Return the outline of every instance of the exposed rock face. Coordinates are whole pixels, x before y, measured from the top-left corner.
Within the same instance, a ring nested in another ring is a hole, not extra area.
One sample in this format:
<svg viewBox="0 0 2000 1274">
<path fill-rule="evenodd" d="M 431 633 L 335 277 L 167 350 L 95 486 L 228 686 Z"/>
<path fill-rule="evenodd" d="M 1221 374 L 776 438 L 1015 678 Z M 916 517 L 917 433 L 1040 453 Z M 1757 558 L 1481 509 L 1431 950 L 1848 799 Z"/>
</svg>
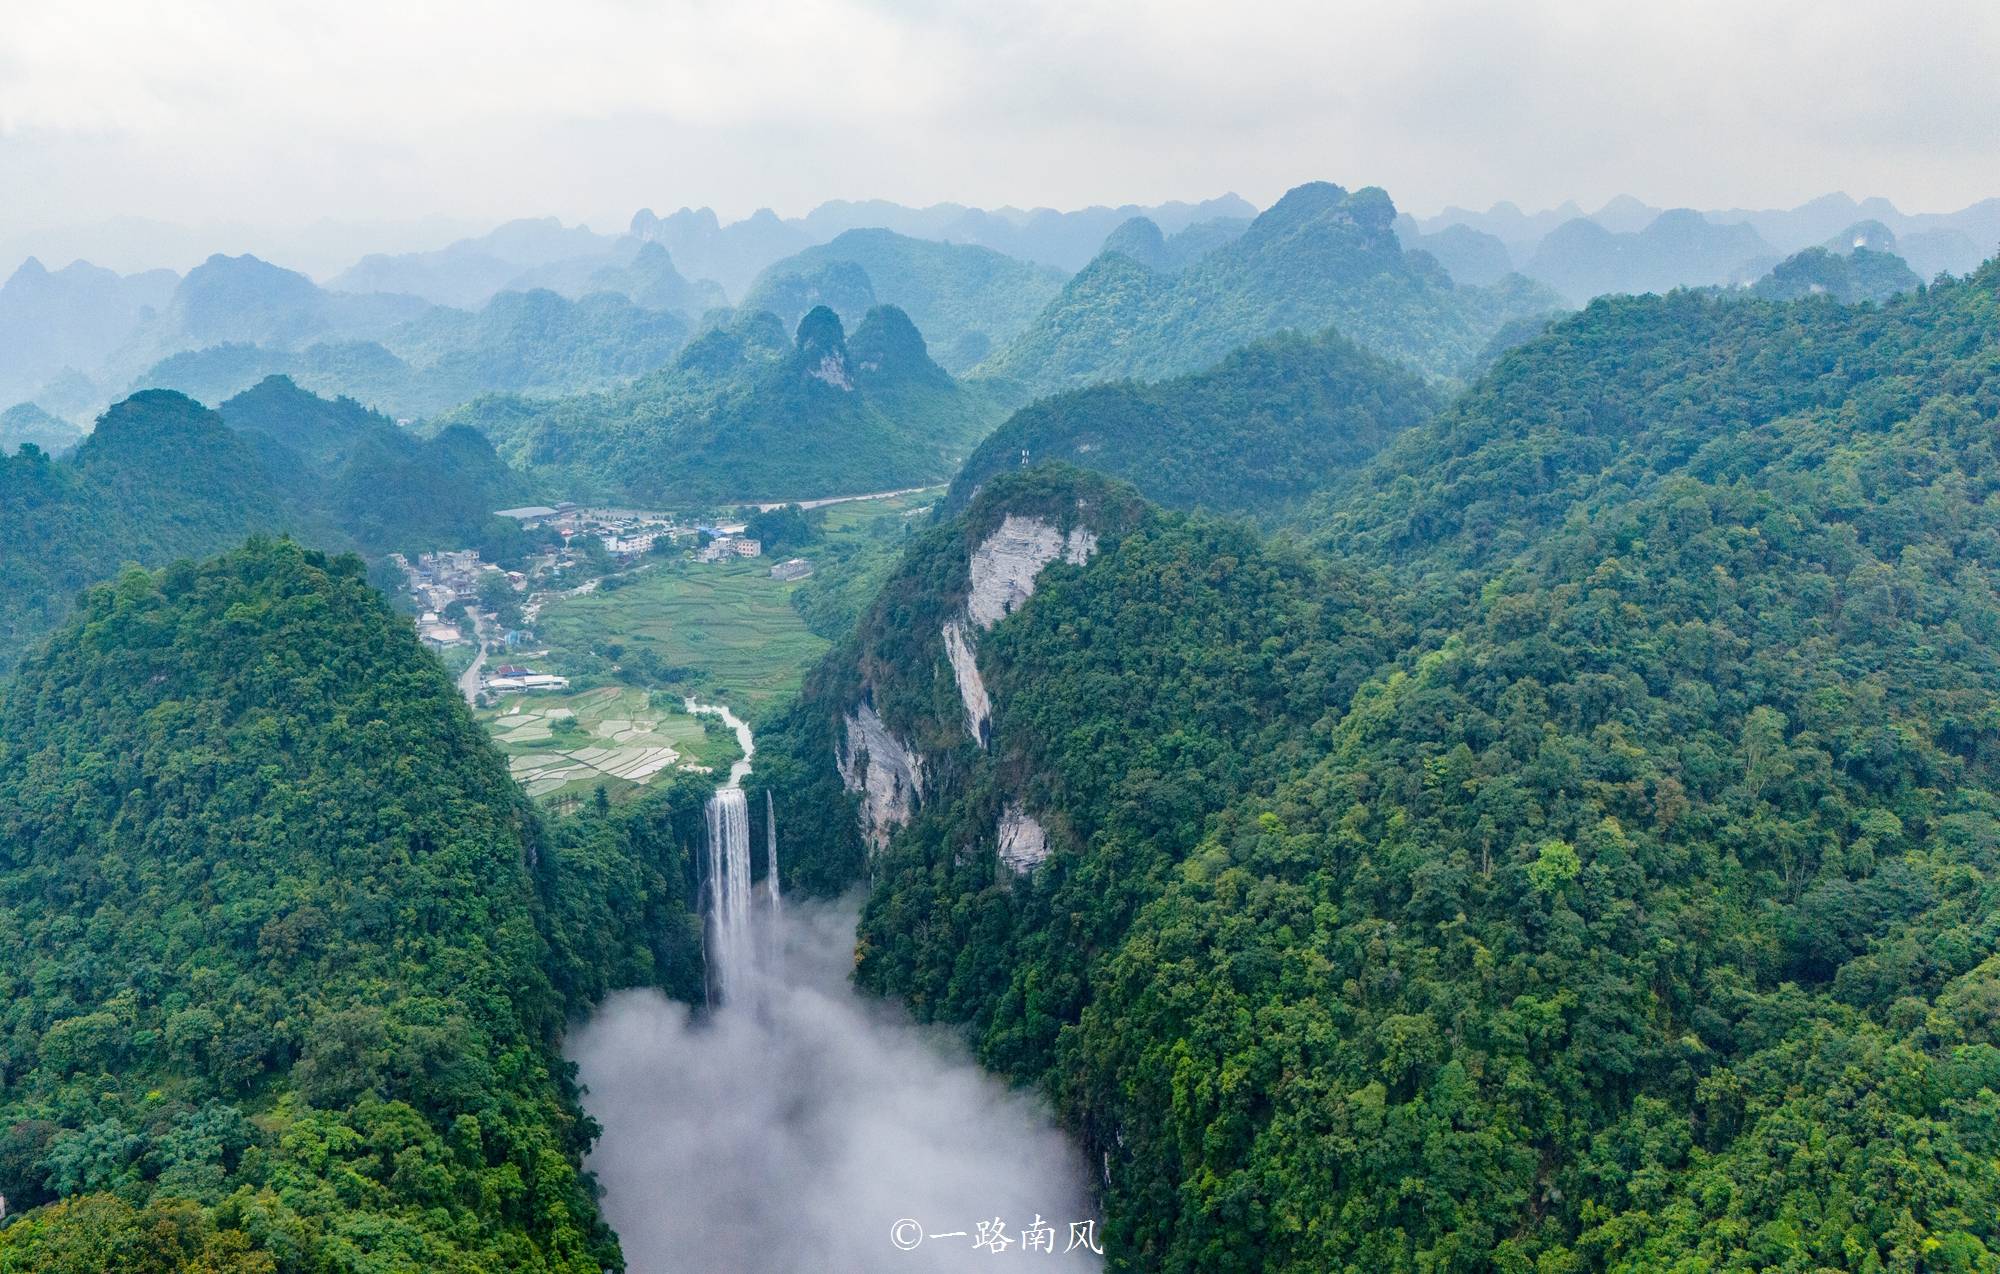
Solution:
<svg viewBox="0 0 2000 1274">
<path fill-rule="evenodd" d="M 970 591 L 966 607 L 973 622 L 983 629 L 991 627 L 1032 595 L 1035 579 L 1042 569 L 1059 556 L 1072 565 L 1081 565 L 1097 550 L 1097 536 L 1080 525 L 1064 536 L 1053 524 L 1039 518 L 1010 514 L 976 549 L 970 562 Z"/>
<path fill-rule="evenodd" d="M 922 792 L 923 761 L 895 738 L 871 703 L 863 703 L 845 717 L 846 745 L 837 752 L 836 765 L 847 789 L 862 796 L 859 814 L 863 835 L 871 851 L 885 847 L 893 830 L 909 823 Z"/>
<path fill-rule="evenodd" d="M 947 654 L 966 712 L 967 728 L 974 741 L 983 748 L 988 745 L 991 711 L 991 703 L 977 665 L 971 641 L 962 620 L 955 618 L 944 624 L 942 635 Z"/>
<path fill-rule="evenodd" d="M 853 390 L 853 383 L 848 371 L 845 360 L 837 353 L 829 352 L 823 356 L 817 365 L 808 369 L 808 375 L 840 390 L 849 391 Z"/>
<path fill-rule="evenodd" d="M 1047 831 L 1017 802 L 1009 802 L 1003 810 L 998 827 L 998 856 L 1001 862 L 1018 875 L 1025 875 L 1048 856 Z"/>
</svg>

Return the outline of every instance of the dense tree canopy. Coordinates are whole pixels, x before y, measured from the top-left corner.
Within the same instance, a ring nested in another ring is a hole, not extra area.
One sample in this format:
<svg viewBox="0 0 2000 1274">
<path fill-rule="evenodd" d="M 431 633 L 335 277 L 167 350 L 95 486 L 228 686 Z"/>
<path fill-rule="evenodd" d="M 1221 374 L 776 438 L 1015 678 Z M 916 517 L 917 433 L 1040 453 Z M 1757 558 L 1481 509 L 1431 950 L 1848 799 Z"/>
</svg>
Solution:
<svg viewBox="0 0 2000 1274">
<path fill-rule="evenodd" d="M 1416 375 L 1329 332 L 1313 339 L 1285 334 L 1240 349 L 1209 371 L 1152 384 L 1119 383 L 1053 395 L 1018 411 L 984 440 L 953 481 L 946 511 L 962 508 L 982 483 L 1013 467 L 1054 460 L 1107 473 L 1134 484 L 1148 498 L 1171 507 L 1216 509 L 1271 518 L 1365 461 L 1401 431 L 1429 417 L 1440 397 Z"/>
<path fill-rule="evenodd" d="M 698 817 L 701 784 L 667 790 L 618 820 L 593 811 L 552 829 L 528 806 L 438 664 L 365 584 L 361 562 L 262 540 L 212 563 L 129 573 L 91 592 L 69 627 L 25 663 L 0 715 L 0 1189 L 13 1213 L 43 1205 L 0 1231 L 0 1270 L 560 1270 L 592 1273 L 621 1263 L 577 1163 L 593 1129 L 578 1111 L 555 1041 L 565 1017 L 613 985 L 655 982 L 689 995 L 700 979 L 682 846 Z"/>
<path fill-rule="evenodd" d="M 864 699 L 924 764 L 915 818 L 866 862 L 860 977 L 932 1017 L 965 1023 L 986 1061 L 1043 1087 L 1104 1162 L 1113 1268 L 1184 1271 L 2000 1269 L 2000 1020 L 1987 1010 L 2000 940 L 2000 547 L 1993 510 L 2000 469 L 2000 273 L 1993 269 L 1876 308 L 1682 294 L 1603 301 L 1501 357 L 1482 383 L 1297 514 L 1298 556 L 1221 525 L 1141 511 L 1105 518 L 1090 562 L 1047 567 L 1027 603 L 978 639 L 976 659 L 992 701 L 991 748 L 970 741 L 937 624 L 964 594 L 968 551 L 1013 503 L 1041 512 L 1116 502 L 1075 476 L 1035 471 L 991 482 L 956 524 L 919 540 L 855 641 L 833 656 L 762 758 L 798 844 L 794 878 L 831 887 L 862 872 L 865 852 L 830 765 L 842 715 Z M 1051 856 L 1021 877 L 996 860 L 998 814 L 1015 802 L 1047 828 Z"/>
</svg>

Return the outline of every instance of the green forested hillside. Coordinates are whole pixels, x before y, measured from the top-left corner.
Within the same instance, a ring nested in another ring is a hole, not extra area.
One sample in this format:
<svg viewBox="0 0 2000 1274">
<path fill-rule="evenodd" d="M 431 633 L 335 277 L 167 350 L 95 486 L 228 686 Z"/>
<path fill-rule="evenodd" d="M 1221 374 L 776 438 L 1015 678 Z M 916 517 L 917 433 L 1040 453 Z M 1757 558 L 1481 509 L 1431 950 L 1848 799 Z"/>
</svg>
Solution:
<svg viewBox="0 0 2000 1274">
<path fill-rule="evenodd" d="M 1105 1164 L 1112 1268 L 1197 1271 L 1989 1270 L 2000 1266 L 2000 1020 L 1989 1010 L 2000 952 L 2000 540 L 1994 532 L 2000 385 L 2000 270 L 1873 307 L 1675 295 L 1602 301 L 1504 356 L 1480 384 L 1295 518 L 1307 557 L 1202 520 L 1124 510 L 1092 480 L 1042 470 L 991 481 L 961 519 L 925 537 L 759 758 L 796 845 L 794 878 L 832 888 L 856 876 L 867 850 L 834 756 L 898 759 L 918 779 L 910 819 L 869 856 L 859 976 L 932 1017 L 967 1024 L 984 1060 L 1044 1088 Z M 1098 529 L 1094 556 L 1046 566 L 1026 603 L 969 639 L 991 710 L 986 748 L 973 739 L 944 630 L 1008 515 L 1046 519 L 1061 511 Z"/>
<path fill-rule="evenodd" d="M 859 322 L 873 303 L 892 304 L 903 310 L 924 336 L 938 362 L 954 372 L 963 371 L 1022 331 L 1060 291 L 1066 275 L 1059 270 L 1018 260 L 984 247 L 914 238 L 884 229 L 855 229 L 768 266 L 743 301 L 746 308 L 771 310 L 790 326 L 796 323 L 811 306 L 792 309 L 777 303 L 781 298 L 805 299 L 799 283 L 839 264 L 858 267 L 869 284 L 866 304 L 850 310 L 831 297 L 825 301 L 848 323 Z"/>
<path fill-rule="evenodd" d="M 530 490 L 472 430 L 456 429 L 422 441 L 349 400 L 328 402 L 274 377 L 211 412 L 177 393 L 155 390 L 136 394 L 106 412 L 94 432 L 63 461 L 30 451 L 0 459 L 0 539 L 12 547 L 0 557 L 0 672 L 66 615 L 80 587 L 112 577 L 125 562 L 157 566 L 178 557 L 213 553 L 253 532 L 291 533 L 310 543 L 375 553 L 478 546 L 497 558 L 519 550 L 519 528 L 491 512 L 521 501 Z"/>
<path fill-rule="evenodd" d="M 1331 332 L 1312 338 L 1282 334 L 1239 350 L 1209 371 L 1152 384 L 1120 383 L 1053 395 L 1020 410 L 982 442 L 954 480 L 945 509 L 961 510 L 981 484 L 1007 469 L 1054 459 L 1130 481 L 1148 498 L 1164 505 L 1270 517 L 1325 487 L 1436 410 L 1441 396 L 1406 368 L 1367 353 Z"/>
<path fill-rule="evenodd" d="M 1892 252 L 1857 246 L 1849 252 L 1835 252 L 1823 247 L 1808 249 L 1784 260 L 1753 286 L 1757 295 L 1770 299 L 1789 300 L 1821 294 L 1843 303 L 1886 300 L 1896 294 L 1916 288 L 1923 282 L 1904 260 Z"/>
<path fill-rule="evenodd" d="M 0 713 L 0 1175 L 12 1224 L 0 1230 L 0 1270 L 12 1274 L 270 1274 L 327 1270 L 596 1271 L 623 1266 L 577 1163 L 594 1129 L 579 1111 L 555 1041 L 565 1018 L 611 985 L 651 981 L 688 994 L 700 977 L 680 846 L 702 794 L 688 787 L 662 793 L 626 822 L 591 813 L 552 829 L 527 805 L 440 667 L 365 583 L 362 562 L 259 540 L 217 561 L 128 574 L 91 592 L 71 625 L 23 665 Z"/>
<path fill-rule="evenodd" d="M 553 486 L 650 502 L 710 504 L 819 497 L 915 486 L 947 477 L 997 414 L 985 394 L 957 383 L 928 357 L 922 337 L 901 310 L 885 305 L 871 311 L 849 337 L 831 310 L 818 307 L 801 321 L 793 340 L 770 313 L 744 313 L 692 341 L 671 366 L 618 391 L 543 403 L 503 396 L 479 399 L 443 420 L 476 428 L 493 440 L 501 454 Z"/>
<path fill-rule="evenodd" d="M 1376 187 L 1350 192 L 1328 183 L 1296 187 L 1237 236 L 1177 274 L 1161 273 L 1117 252 L 1102 255 L 1077 275 L 1026 331 L 980 366 L 979 373 L 1026 397 L 1100 381 L 1124 378 L 1156 379 L 1206 367 L 1240 345 L 1286 329 L 1317 332 L 1331 326 L 1366 349 L 1410 363 L 1435 377 L 1459 373 L 1507 320 L 1558 308 L 1555 296 L 1517 277 L 1483 288 L 1456 286 L 1430 256 L 1404 252 L 1394 232 L 1395 209 L 1388 196 Z"/>
</svg>

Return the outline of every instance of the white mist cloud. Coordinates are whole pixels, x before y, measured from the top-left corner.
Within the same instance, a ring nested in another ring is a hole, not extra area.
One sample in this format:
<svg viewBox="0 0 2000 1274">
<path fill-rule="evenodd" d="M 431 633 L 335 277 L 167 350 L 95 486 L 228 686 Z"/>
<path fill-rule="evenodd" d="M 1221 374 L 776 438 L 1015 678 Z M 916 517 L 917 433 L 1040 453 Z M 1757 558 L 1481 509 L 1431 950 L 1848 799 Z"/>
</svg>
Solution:
<svg viewBox="0 0 2000 1274">
<path fill-rule="evenodd" d="M 890 1007 L 858 996 L 842 979 L 851 962 L 854 906 L 788 906 L 785 976 L 755 1008 L 728 1008 L 706 1021 L 654 992 L 614 995 L 567 1045 L 588 1090 L 583 1104 L 605 1131 L 588 1162 L 605 1188 L 604 1213 L 619 1234 L 633 1274 L 757 1274 L 807 1270 L 829 1274 L 903 1274 L 1023 1268 L 1070 1274 L 1099 1269 L 1097 1258 L 1069 1253 L 1070 1223 L 1093 1217 L 1078 1153 L 1031 1097 L 1008 1090 L 977 1067 L 952 1035 L 914 1025 Z M 998 1217 L 1011 1244 L 1002 1254 L 972 1248 L 978 1223 Z M 1020 1235 L 1039 1216 L 1054 1229 L 1055 1254 L 1022 1251 Z M 892 1243 L 891 1228 L 906 1217 L 936 1236 L 907 1251 Z"/>
</svg>

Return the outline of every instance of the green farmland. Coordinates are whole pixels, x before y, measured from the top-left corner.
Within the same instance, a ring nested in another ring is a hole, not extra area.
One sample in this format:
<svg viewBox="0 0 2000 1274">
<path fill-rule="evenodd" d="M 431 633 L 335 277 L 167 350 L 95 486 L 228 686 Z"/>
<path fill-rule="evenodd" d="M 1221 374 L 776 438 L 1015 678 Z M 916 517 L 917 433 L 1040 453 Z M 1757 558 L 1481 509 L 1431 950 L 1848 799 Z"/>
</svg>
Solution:
<svg viewBox="0 0 2000 1274">
<path fill-rule="evenodd" d="M 555 667 L 575 679 L 619 679 L 727 705 L 749 720 L 776 706 L 797 691 L 806 670 L 830 644 L 810 631 L 790 603 L 796 584 L 771 579 L 768 559 L 711 564 L 674 561 L 624 578 L 629 582 L 552 602 L 541 617 L 540 632 Z"/>
</svg>

